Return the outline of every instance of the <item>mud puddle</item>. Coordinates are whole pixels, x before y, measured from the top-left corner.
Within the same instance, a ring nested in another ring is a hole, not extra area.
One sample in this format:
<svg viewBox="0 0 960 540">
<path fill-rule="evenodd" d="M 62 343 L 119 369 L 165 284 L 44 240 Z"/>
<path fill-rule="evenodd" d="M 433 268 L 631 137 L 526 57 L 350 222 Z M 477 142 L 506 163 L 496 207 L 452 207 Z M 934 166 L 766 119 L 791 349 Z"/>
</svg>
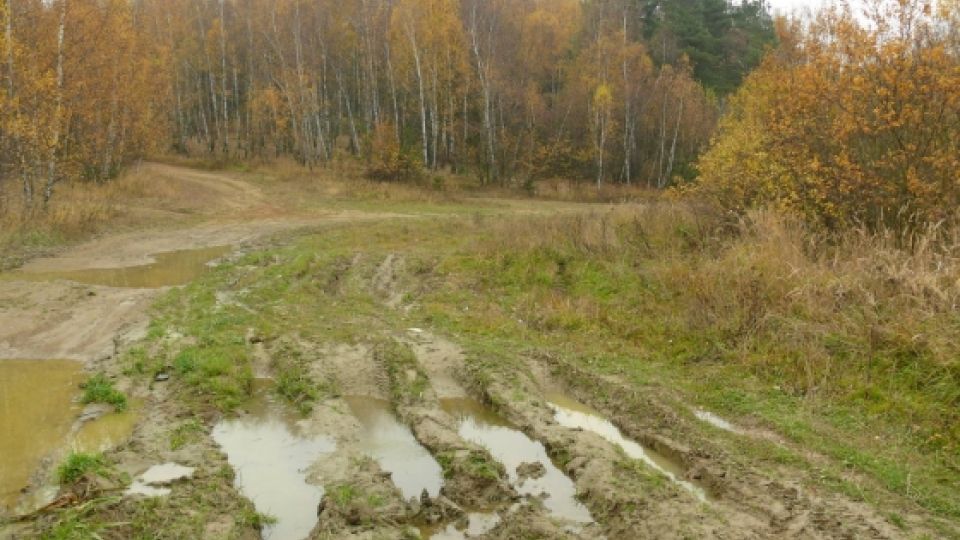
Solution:
<svg viewBox="0 0 960 540">
<path fill-rule="evenodd" d="M 95 452 L 108 450 L 129 438 L 138 416 L 138 408 L 135 403 L 123 413 L 108 413 L 96 419 L 79 424 L 77 419 L 84 408 L 75 400 L 80 393 L 79 385 L 87 378 L 79 362 L 54 360 L 0 360 L 0 514 L 28 512 L 48 502 L 56 493 L 56 486 L 42 485 L 35 476 L 45 465 L 55 465 L 70 451 Z"/>
<path fill-rule="evenodd" d="M 561 393 L 552 392 L 546 395 L 548 404 L 555 414 L 555 419 L 561 426 L 582 429 L 596 434 L 611 443 L 620 447 L 627 456 L 642 462 L 666 476 L 670 480 L 688 491 L 702 501 L 708 501 L 707 492 L 703 487 L 683 479 L 684 469 L 677 462 L 638 443 L 623 436 L 620 430 L 597 411 Z"/>
<path fill-rule="evenodd" d="M 81 408 L 73 402 L 78 386 L 84 379 L 81 363 L 67 361 L 2 360 L 0 364 L 0 445 L 0 512 L 11 513 L 19 509 L 20 490 L 29 485 L 31 476 L 41 465 L 44 458 L 52 454 L 66 442 L 74 421 Z M 25 506 L 31 501 L 24 501 Z"/>
<path fill-rule="evenodd" d="M 126 491 L 125 495 L 140 495 L 150 497 L 157 497 L 169 495 L 172 490 L 169 485 L 176 481 L 192 477 L 195 471 L 194 467 L 188 467 L 172 462 L 152 466 L 134 480 Z"/>
<path fill-rule="evenodd" d="M 501 517 L 493 512 L 486 513 L 480 512 L 468 512 L 461 522 L 418 527 L 422 538 L 432 540 L 463 540 L 481 536 L 493 530 L 501 521 Z"/>
<path fill-rule="evenodd" d="M 211 435 L 227 455 L 228 461 L 236 473 L 236 485 L 254 504 L 258 511 L 276 518 L 276 523 L 264 527 L 262 534 L 264 539 L 281 540 L 292 540 L 306 537 L 317 522 L 317 508 L 324 494 L 324 487 L 307 483 L 307 469 L 320 455 L 333 452 L 337 448 L 334 440 L 324 436 L 306 437 L 297 425 L 296 418 L 281 404 L 276 402 L 271 394 L 269 382 L 261 380 L 247 409 L 248 413 L 242 416 L 223 420 L 214 427 Z"/>
<path fill-rule="evenodd" d="M 3 280 L 45 281 L 65 280 L 92 285 L 126 288 L 155 288 L 187 284 L 205 271 L 211 261 L 226 254 L 231 250 L 231 246 L 217 246 L 207 248 L 173 251 L 154 254 L 155 261 L 146 265 L 115 268 L 99 268 L 65 271 L 21 271 L 11 272 L 2 276 Z"/>
<path fill-rule="evenodd" d="M 520 494 L 541 499 L 545 508 L 555 517 L 580 525 L 594 522 L 588 509 L 576 499 L 576 489 L 574 484 L 550 459 L 543 444 L 533 440 L 501 417 L 477 401 L 469 398 L 440 399 L 442 409 L 459 420 L 459 436 L 467 440 L 485 447 L 495 459 L 504 465 L 511 483 Z M 521 476 L 517 468 L 535 470 L 534 474 Z"/>
<path fill-rule="evenodd" d="M 360 422 L 363 427 L 358 444 L 359 450 L 376 461 L 383 470 L 390 473 L 393 481 L 405 499 L 418 498 L 425 489 L 431 498 L 439 495 L 443 480 L 442 468 L 429 452 L 418 442 L 408 427 L 400 423 L 394 415 L 388 401 L 370 397 L 352 396 L 343 397 L 353 414 Z"/>
<path fill-rule="evenodd" d="M 83 422 L 73 435 L 70 445 L 75 450 L 85 452 L 104 452 L 116 447 L 130 438 L 137 421 L 140 417 L 143 405 L 141 401 L 135 399 L 131 399 L 126 409 L 119 412 L 110 412 L 91 421 Z"/>
</svg>

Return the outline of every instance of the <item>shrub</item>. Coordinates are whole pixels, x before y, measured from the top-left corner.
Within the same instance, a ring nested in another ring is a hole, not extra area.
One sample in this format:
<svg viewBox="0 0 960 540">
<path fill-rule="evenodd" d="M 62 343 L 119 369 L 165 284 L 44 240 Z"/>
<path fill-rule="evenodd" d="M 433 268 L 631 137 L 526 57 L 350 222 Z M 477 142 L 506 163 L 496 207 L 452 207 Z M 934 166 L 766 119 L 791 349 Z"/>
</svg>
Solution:
<svg viewBox="0 0 960 540">
<path fill-rule="evenodd" d="M 369 162 L 366 171 L 366 176 L 371 179 L 381 181 L 410 181 L 419 179 L 422 174 L 422 167 L 418 160 L 412 157 L 401 148 L 396 136 L 394 128 L 391 124 L 382 123 L 376 127 L 371 137 L 370 144 Z"/>
<path fill-rule="evenodd" d="M 807 221 L 835 229 L 857 224 L 905 228 L 950 217 L 960 202 L 960 185 L 956 182 L 960 161 L 960 66 L 938 15 L 924 14 L 919 2 L 891 2 L 876 0 L 876 13 L 868 24 L 860 23 L 849 7 L 823 10 L 805 29 L 798 24 L 781 28 L 781 44 L 749 78 L 730 104 L 718 135 L 698 165 L 701 175 L 699 190 L 735 210 L 774 204 L 804 217 Z"/>
</svg>

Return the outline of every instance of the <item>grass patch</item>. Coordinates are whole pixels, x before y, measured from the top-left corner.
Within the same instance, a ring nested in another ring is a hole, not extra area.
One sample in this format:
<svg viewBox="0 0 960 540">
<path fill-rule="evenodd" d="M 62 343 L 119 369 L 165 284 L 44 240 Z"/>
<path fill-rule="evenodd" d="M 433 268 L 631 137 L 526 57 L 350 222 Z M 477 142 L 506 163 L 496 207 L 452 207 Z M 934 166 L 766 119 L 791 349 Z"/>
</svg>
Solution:
<svg viewBox="0 0 960 540">
<path fill-rule="evenodd" d="M 170 449 L 175 451 L 180 449 L 192 442 L 199 440 L 205 429 L 202 423 L 199 420 L 193 419 L 183 423 L 172 430 L 170 436 Z"/>
<path fill-rule="evenodd" d="M 102 403 L 112 405 L 116 411 L 122 411 L 126 409 L 128 404 L 128 400 L 126 395 L 115 388 L 114 383 L 103 374 L 99 372 L 82 384 L 83 394 L 80 401 L 85 404 L 96 403 Z"/>
<path fill-rule="evenodd" d="M 614 375 L 635 386 L 663 385 L 679 391 L 689 402 L 735 419 L 751 417 L 802 445 L 832 457 L 838 469 L 829 474 L 840 479 L 847 468 L 877 481 L 862 487 L 863 497 L 878 504 L 885 491 L 903 496 L 942 516 L 960 517 L 960 506 L 953 495 L 960 487 L 956 471 L 960 465 L 960 363 L 960 322 L 950 306 L 960 295 L 960 272 L 950 244 L 917 241 L 918 249 L 899 248 L 892 237 L 851 234 L 844 238 L 823 239 L 771 214 L 759 213 L 736 225 L 686 205 L 664 203 L 585 216 L 513 219 L 475 229 L 461 222 L 456 245 L 426 244 L 437 263 L 422 279 L 427 283 L 415 300 L 418 322 L 451 334 L 482 357 L 501 358 L 533 349 L 559 352 L 591 374 Z M 742 449 L 772 463 L 801 465 L 794 454 L 762 447 Z M 484 343 L 495 343 L 501 352 L 487 356 Z M 502 368 L 495 362 L 480 372 Z"/>
<path fill-rule="evenodd" d="M 188 400 L 199 406 L 210 406 L 227 412 L 240 405 L 249 397 L 253 380 L 250 358 L 250 348 L 244 337 L 248 328 L 256 325 L 256 317 L 240 307 L 230 304 L 222 305 L 218 303 L 215 291 L 228 288 L 226 282 L 233 267 L 227 262 L 189 286 L 171 291 L 160 300 L 155 307 L 156 312 L 147 336 L 147 345 L 158 351 L 158 355 L 143 373 L 150 377 L 165 365 L 172 366 L 174 375 L 185 382 Z M 168 339 L 172 335 L 181 337 L 174 340 Z"/>
<path fill-rule="evenodd" d="M 106 463 L 102 454 L 84 453 L 72 453 L 57 467 L 57 476 L 58 482 L 62 485 L 66 485 L 73 484 L 85 475 L 90 473 L 97 474 L 102 473 L 106 467 Z"/>
<path fill-rule="evenodd" d="M 275 516 L 248 508 L 244 508 L 240 513 L 238 517 L 238 521 L 241 525 L 253 528 L 261 531 L 264 527 L 275 524 L 279 521 Z"/>
<path fill-rule="evenodd" d="M 310 363 L 299 346 L 282 339 L 279 344 L 271 349 L 272 367 L 274 371 L 276 383 L 275 390 L 281 397 L 300 411 L 304 415 L 312 411 L 314 404 L 322 398 L 336 393 L 333 383 L 329 381 L 317 382 L 310 374 L 309 367 Z"/>
<path fill-rule="evenodd" d="M 351 484 L 336 484 L 331 486 L 327 491 L 327 496 L 339 506 L 346 506 L 359 499 L 361 495 L 360 489 Z"/>
<path fill-rule="evenodd" d="M 421 400 L 425 391 L 429 388 L 429 380 L 420 367 L 415 354 L 408 345 L 399 342 L 393 339 L 387 339 L 379 343 L 374 350 L 374 358 L 386 368 L 391 381 L 391 391 L 394 401 L 408 404 L 417 402 Z"/>
</svg>

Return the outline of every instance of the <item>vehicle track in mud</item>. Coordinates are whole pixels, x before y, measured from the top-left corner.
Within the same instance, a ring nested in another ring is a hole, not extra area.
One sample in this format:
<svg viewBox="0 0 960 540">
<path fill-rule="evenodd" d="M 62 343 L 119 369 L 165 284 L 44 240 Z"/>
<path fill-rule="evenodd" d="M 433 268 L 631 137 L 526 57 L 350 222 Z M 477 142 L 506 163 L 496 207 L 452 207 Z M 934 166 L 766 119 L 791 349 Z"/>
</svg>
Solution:
<svg viewBox="0 0 960 540">
<path fill-rule="evenodd" d="M 309 377 L 328 388 L 306 416 L 291 413 L 290 406 L 274 398 L 242 404 L 235 416 L 185 404 L 189 394 L 175 378 L 165 382 L 137 381 L 122 356 L 143 337 L 147 307 L 160 293 L 54 282 L 0 282 L 0 313 L 18 330 L 0 335 L 1 353 L 24 358 L 76 358 L 116 378 L 121 388 L 143 402 L 142 417 L 128 441 L 109 453 L 116 470 L 135 478 L 156 463 L 175 463 L 196 469 L 192 477 L 174 484 L 168 498 L 150 502 L 128 497 L 101 507 L 95 514 L 101 521 L 162 525 L 164 538 L 410 538 L 414 537 L 451 538 L 906 538 L 866 504 L 806 489 L 793 471 L 759 471 L 730 455 L 677 409 L 676 403 L 653 392 L 642 395 L 614 378 L 600 378 L 556 356 L 538 353 L 505 358 L 469 351 L 428 327 L 401 329 L 374 320 L 338 321 L 364 326 L 366 337 L 355 342 L 314 343 L 289 331 L 264 335 L 259 327 L 238 334 L 251 353 L 251 376 L 269 387 L 280 377 L 277 359 L 294 351 L 306 364 Z M 176 232 L 155 232 L 103 239 L 68 252 L 61 260 L 37 261 L 33 269 L 75 270 L 108 263 L 140 264 L 153 252 L 175 246 L 179 235 L 192 247 L 248 242 L 285 229 L 327 222 L 379 219 L 390 216 L 342 214 L 303 220 L 274 219 L 243 224 L 214 224 Z M 231 426 L 248 422 L 254 435 L 236 444 L 251 445 L 263 423 L 291 441 L 330 441 L 322 445 L 305 445 L 311 453 L 285 476 L 317 497 L 283 503 L 297 506 L 294 518 L 271 508 L 257 489 L 285 491 L 280 475 L 266 488 L 254 487 L 224 434 Z M 405 259 L 400 252 L 375 260 L 360 254 L 342 261 L 316 293 L 337 302 L 350 283 L 359 283 L 389 311 L 405 311 Z M 551 395 L 560 392 L 610 421 L 625 439 L 670 461 L 675 481 L 606 436 L 560 422 Z M 510 462 L 464 425 L 484 423 L 543 450 L 545 461 Z M 552 466 L 576 497 L 564 504 L 559 490 L 542 495 L 531 487 Z M 24 525 L 0 531 L 15 538 L 30 537 L 57 517 L 42 514 Z M 70 330 L 110 312 L 115 315 L 77 343 L 70 342 Z M 170 333 L 153 345 L 157 351 L 181 347 L 203 337 Z M 220 303 L 254 311 L 260 306 L 246 304 L 241 290 L 216 290 Z M 391 455 L 375 437 L 389 430 L 388 446 L 405 445 L 416 457 Z M 405 459 L 427 463 L 414 475 L 402 476 Z M 274 527 L 256 513 L 274 510 L 282 522 Z M 430 460 L 440 469 L 442 487 L 433 488 Z M 449 404 L 457 400 L 470 403 L 474 417 Z M 262 200 L 244 188 L 237 190 L 244 200 Z M 195 174 L 191 181 L 209 181 L 211 174 Z M 40 320 L 29 326 L 31 308 Z M 706 500 L 686 484 L 705 490 Z M 428 493 L 411 497 L 421 484 Z M 225 182 L 224 194 L 237 187 Z"/>
</svg>

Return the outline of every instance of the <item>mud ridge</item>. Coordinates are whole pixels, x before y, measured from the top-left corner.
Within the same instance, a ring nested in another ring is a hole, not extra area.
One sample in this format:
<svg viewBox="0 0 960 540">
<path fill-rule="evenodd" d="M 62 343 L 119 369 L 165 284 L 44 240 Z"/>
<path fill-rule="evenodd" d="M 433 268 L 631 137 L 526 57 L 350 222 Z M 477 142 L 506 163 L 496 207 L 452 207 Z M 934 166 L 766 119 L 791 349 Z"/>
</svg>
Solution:
<svg viewBox="0 0 960 540">
<path fill-rule="evenodd" d="M 507 379 L 486 369 L 479 370 L 474 366 L 465 373 L 466 382 L 489 403 L 531 436 L 543 442 L 554 458 L 575 482 L 580 496 L 602 526 L 604 536 L 613 539 L 710 537 L 728 537 L 747 538 L 761 536 L 762 525 L 748 517 L 734 520 L 716 507 L 701 502 L 688 492 L 671 483 L 654 471 L 631 459 L 597 435 L 589 432 L 562 427 L 555 422 L 553 413 L 539 397 L 541 393 L 527 374 Z"/>
<path fill-rule="evenodd" d="M 596 376 L 554 355 L 539 353 L 531 355 L 531 361 L 541 363 L 578 398 L 604 412 L 624 433 L 646 445 L 680 460 L 691 474 L 707 484 L 723 505 L 737 514 L 759 520 L 764 526 L 755 532 L 766 537 L 799 538 L 813 537 L 836 538 L 904 538 L 906 533 L 894 527 L 865 504 L 849 500 L 837 495 L 823 493 L 806 486 L 802 478 L 783 470 L 778 470 L 778 478 L 773 478 L 756 469 L 738 464 L 714 443 L 698 435 L 685 418 L 662 402 L 639 393 L 613 378 Z M 676 437 L 684 437 L 685 444 L 674 442 Z M 657 432 L 669 432 L 669 437 Z"/>
<path fill-rule="evenodd" d="M 517 500 L 519 496 L 506 480 L 505 470 L 482 447 L 465 441 L 457 434 L 454 419 L 442 411 L 426 376 L 418 365 L 410 350 L 397 342 L 386 342 L 378 345 L 374 350 L 374 357 L 387 373 L 394 404 L 400 417 L 412 429 L 417 440 L 436 456 L 444 468 L 445 484 L 442 493 L 458 504 L 465 507 L 480 507 L 501 506 Z"/>
</svg>

